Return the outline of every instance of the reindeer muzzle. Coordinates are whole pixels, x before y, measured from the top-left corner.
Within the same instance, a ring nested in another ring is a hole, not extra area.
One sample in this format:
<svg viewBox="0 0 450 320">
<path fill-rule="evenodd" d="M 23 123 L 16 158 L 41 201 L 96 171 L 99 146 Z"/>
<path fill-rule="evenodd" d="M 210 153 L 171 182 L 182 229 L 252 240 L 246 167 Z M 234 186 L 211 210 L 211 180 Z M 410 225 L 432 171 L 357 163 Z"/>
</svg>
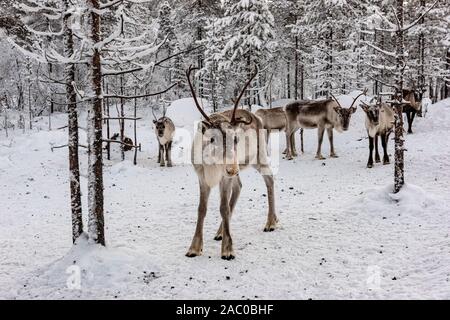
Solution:
<svg viewBox="0 0 450 320">
<path fill-rule="evenodd" d="M 237 155 L 236 151 L 233 151 L 232 160 L 231 164 L 227 164 L 225 170 L 228 176 L 231 177 L 236 176 L 239 172 L 239 166 L 238 162 Z"/>
</svg>

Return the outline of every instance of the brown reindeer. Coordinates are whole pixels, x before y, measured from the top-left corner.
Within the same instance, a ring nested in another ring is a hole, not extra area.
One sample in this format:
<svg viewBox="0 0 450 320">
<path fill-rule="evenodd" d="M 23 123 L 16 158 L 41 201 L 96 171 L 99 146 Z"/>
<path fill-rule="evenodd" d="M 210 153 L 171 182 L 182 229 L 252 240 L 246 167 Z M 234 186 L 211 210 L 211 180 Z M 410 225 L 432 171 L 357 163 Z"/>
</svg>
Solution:
<svg viewBox="0 0 450 320">
<path fill-rule="evenodd" d="M 354 99 L 350 107 L 346 108 L 342 107 L 336 98 L 331 93 L 332 99 L 313 101 L 307 100 L 290 102 L 286 107 L 286 117 L 287 121 L 286 136 L 286 141 L 287 151 L 286 158 L 289 160 L 296 156 L 293 136 L 299 128 L 309 129 L 318 128 L 318 146 L 316 155 L 316 159 L 325 159 L 321 153 L 321 146 L 325 129 L 327 130 L 330 146 L 330 157 L 338 157 L 334 149 L 333 134 L 333 128 L 340 132 L 348 130 L 351 116 L 356 111 L 356 107 L 353 106 L 359 97 L 366 94 L 367 89 Z"/>
<path fill-rule="evenodd" d="M 406 115 L 408 124 L 408 133 L 412 135 L 412 125 L 416 114 L 420 114 L 421 116 L 421 103 L 419 95 L 416 90 L 412 89 L 403 89 L 403 99 L 409 102 L 409 104 L 405 104 L 403 107 L 403 111 Z"/>
<path fill-rule="evenodd" d="M 186 73 L 190 89 L 195 103 L 204 120 L 200 122 L 198 129 L 194 137 L 192 149 L 192 163 L 199 180 L 200 190 L 197 224 L 192 242 L 186 256 L 194 257 L 202 254 L 203 244 L 203 225 L 207 210 L 207 204 L 211 189 L 218 185 L 220 190 L 220 212 L 222 221 L 214 240 L 222 240 L 221 253 L 222 259 L 230 260 L 235 258 L 230 229 L 230 220 L 242 188 L 239 176 L 239 171 L 251 166 L 261 173 L 267 188 L 268 201 L 269 205 L 268 216 L 264 231 L 274 231 L 278 219 L 275 213 L 274 184 L 273 175 L 268 163 L 264 133 L 260 138 L 260 132 L 265 133 L 260 119 L 249 111 L 237 109 L 239 101 L 255 75 L 247 82 L 238 98 L 237 98 L 233 109 L 208 116 L 200 106 L 190 79 L 190 73 L 194 70 L 191 66 Z"/>
<path fill-rule="evenodd" d="M 259 109 L 254 113 L 262 120 L 263 128 L 267 130 L 267 140 L 268 140 L 271 132 L 275 130 L 284 131 L 286 130 L 286 118 L 285 107 L 275 107 L 277 108 L 263 109 Z M 295 135 L 292 135 L 292 141 L 293 153 L 296 154 L 295 141 Z M 303 152 L 303 127 L 300 132 L 301 132 L 301 152 Z M 287 148 L 281 153 L 285 154 L 287 152 Z"/>
<path fill-rule="evenodd" d="M 157 118 L 152 107 L 152 111 L 154 118 L 153 122 L 155 126 L 155 134 L 157 138 L 159 146 L 158 159 L 157 163 L 161 166 L 165 166 L 165 159 L 167 162 L 167 166 L 172 167 L 171 153 L 172 145 L 173 138 L 175 134 L 175 126 L 171 119 L 165 116 L 166 112 L 166 108 L 164 108 L 163 115 L 161 118 L 157 119 Z"/>
</svg>

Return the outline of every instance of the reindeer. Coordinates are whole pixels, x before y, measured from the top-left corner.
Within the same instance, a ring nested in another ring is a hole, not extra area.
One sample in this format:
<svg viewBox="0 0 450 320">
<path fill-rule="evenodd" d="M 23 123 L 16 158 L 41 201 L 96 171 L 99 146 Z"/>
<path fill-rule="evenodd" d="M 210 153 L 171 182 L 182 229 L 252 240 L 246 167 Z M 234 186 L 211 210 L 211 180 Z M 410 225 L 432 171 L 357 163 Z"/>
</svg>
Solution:
<svg viewBox="0 0 450 320">
<path fill-rule="evenodd" d="M 406 115 L 408 124 L 408 133 L 412 135 L 412 124 L 416 115 L 416 114 L 421 116 L 421 100 L 419 95 L 417 91 L 413 89 L 412 90 L 408 89 L 403 89 L 403 99 L 409 102 L 409 104 L 405 104 L 403 107 L 403 111 Z"/>
<path fill-rule="evenodd" d="M 315 159 L 325 159 L 321 153 L 321 147 L 323 139 L 323 135 L 326 128 L 330 144 L 330 157 L 336 158 L 338 157 L 334 149 L 333 134 L 333 129 L 336 129 L 338 132 L 347 131 L 350 123 L 351 115 L 356 111 L 356 107 L 353 106 L 359 97 L 366 94 L 367 88 L 355 98 L 349 108 L 342 107 L 338 100 L 331 94 L 332 99 L 313 101 L 306 100 L 293 102 L 288 104 L 285 109 L 287 122 L 286 137 L 287 152 L 286 157 L 290 161 L 296 154 L 293 136 L 299 128 L 309 129 L 318 128 L 318 146 Z"/>
<path fill-rule="evenodd" d="M 155 126 L 155 132 L 159 145 L 158 162 L 161 166 L 165 166 L 165 159 L 167 162 L 167 166 L 172 168 L 171 154 L 172 142 L 175 132 L 175 128 L 174 124 L 170 118 L 166 117 L 166 109 L 164 106 L 163 116 L 158 120 L 152 107 L 152 111 L 154 118 L 153 122 Z"/>
<path fill-rule="evenodd" d="M 276 130 L 285 131 L 286 127 L 286 115 L 284 107 L 275 107 L 277 108 L 265 109 L 259 109 L 254 113 L 262 120 L 263 128 L 267 130 L 267 141 L 269 137 L 272 130 Z M 293 152 L 296 153 L 295 144 L 295 134 L 292 137 Z M 303 153 L 303 127 L 301 130 L 301 150 Z M 287 148 L 281 153 L 286 154 Z"/>
<path fill-rule="evenodd" d="M 385 103 L 379 101 L 374 105 L 366 104 L 364 101 L 360 106 L 366 114 L 365 123 L 369 140 L 369 157 L 367 165 L 367 168 L 373 168 L 373 156 L 374 143 L 375 145 L 375 162 L 380 163 L 380 157 L 378 151 L 378 138 L 380 136 L 384 154 L 383 157 L 383 165 L 390 164 L 389 156 L 387 152 L 388 139 L 394 125 L 394 112 L 392 108 Z"/>
<path fill-rule="evenodd" d="M 218 185 L 220 190 L 220 212 L 222 221 L 214 239 L 218 241 L 222 239 L 221 252 L 222 259 L 230 260 L 235 258 L 230 230 L 230 220 L 241 191 L 242 186 L 239 175 L 240 171 L 251 165 L 262 175 L 267 188 L 267 192 L 269 208 L 267 222 L 263 231 L 273 231 L 278 221 L 275 213 L 274 184 L 273 174 L 269 166 L 266 151 L 265 136 L 260 137 L 260 132 L 265 133 L 261 120 L 251 112 L 238 108 L 239 101 L 255 76 L 256 72 L 245 85 L 240 95 L 235 101 L 234 108 L 226 111 L 208 116 L 201 107 L 197 99 L 190 77 L 193 69 L 191 65 L 186 72 L 187 79 L 195 103 L 204 120 L 200 122 L 192 146 L 192 163 L 199 180 L 200 190 L 197 224 L 190 248 L 186 254 L 187 257 L 194 257 L 202 254 L 203 246 L 203 225 L 207 210 L 207 204 L 211 189 Z"/>
<path fill-rule="evenodd" d="M 258 109 L 255 113 L 261 120 L 263 128 L 267 130 L 267 143 L 272 130 L 285 130 L 286 124 L 286 117 L 285 112 L 283 107 L 275 107 L 277 108 L 265 109 Z"/>
</svg>

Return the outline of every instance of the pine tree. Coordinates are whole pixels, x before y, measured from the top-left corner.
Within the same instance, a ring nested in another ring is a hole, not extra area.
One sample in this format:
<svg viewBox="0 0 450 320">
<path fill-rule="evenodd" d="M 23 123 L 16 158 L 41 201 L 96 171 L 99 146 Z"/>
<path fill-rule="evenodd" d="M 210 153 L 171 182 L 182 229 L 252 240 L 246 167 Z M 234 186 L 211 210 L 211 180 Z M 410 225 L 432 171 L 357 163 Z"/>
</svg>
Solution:
<svg viewBox="0 0 450 320">
<path fill-rule="evenodd" d="M 224 2 L 225 13 L 223 17 L 214 22 L 214 36 L 217 38 L 211 41 L 217 43 L 214 48 L 215 52 L 211 51 L 205 56 L 211 56 L 216 61 L 217 65 L 218 71 L 225 71 L 231 74 L 241 81 L 249 78 L 256 68 L 260 69 L 264 62 L 270 59 L 271 52 L 274 44 L 273 40 L 274 36 L 274 18 L 268 7 L 268 0 L 229 0 Z M 247 105 L 251 106 L 251 85 L 245 99 Z"/>
</svg>

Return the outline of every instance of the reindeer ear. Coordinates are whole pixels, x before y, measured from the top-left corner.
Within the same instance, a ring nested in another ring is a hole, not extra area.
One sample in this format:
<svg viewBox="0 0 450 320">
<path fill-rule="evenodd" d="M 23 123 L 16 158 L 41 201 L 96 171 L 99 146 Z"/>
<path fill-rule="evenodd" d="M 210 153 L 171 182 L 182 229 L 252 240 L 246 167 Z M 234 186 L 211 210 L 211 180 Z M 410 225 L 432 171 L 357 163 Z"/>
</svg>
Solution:
<svg viewBox="0 0 450 320">
<path fill-rule="evenodd" d="M 200 121 L 202 122 L 199 122 L 198 127 L 198 131 L 201 131 L 203 135 L 207 130 L 208 130 L 210 126 L 208 122 L 204 121 Z"/>
<path fill-rule="evenodd" d="M 340 106 L 334 106 L 333 108 L 338 114 L 340 112 L 341 108 Z"/>
<path fill-rule="evenodd" d="M 368 107 L 365 105 L 361 104 L 360 106 L 361 108 L 364 112 L 368 112 Z"/>
<path fill-rule="evenodd" d="M 357 109 L 357 108 L 352 106 L 352 107 L 349 108 L 349 109 L 351 113 L 355 113 Z"/>
<path fill-rule="evenodd" d="M 158 122 L 155 120 L 153 120 L 153 123 L 156 124 Z"/>
</svg>

